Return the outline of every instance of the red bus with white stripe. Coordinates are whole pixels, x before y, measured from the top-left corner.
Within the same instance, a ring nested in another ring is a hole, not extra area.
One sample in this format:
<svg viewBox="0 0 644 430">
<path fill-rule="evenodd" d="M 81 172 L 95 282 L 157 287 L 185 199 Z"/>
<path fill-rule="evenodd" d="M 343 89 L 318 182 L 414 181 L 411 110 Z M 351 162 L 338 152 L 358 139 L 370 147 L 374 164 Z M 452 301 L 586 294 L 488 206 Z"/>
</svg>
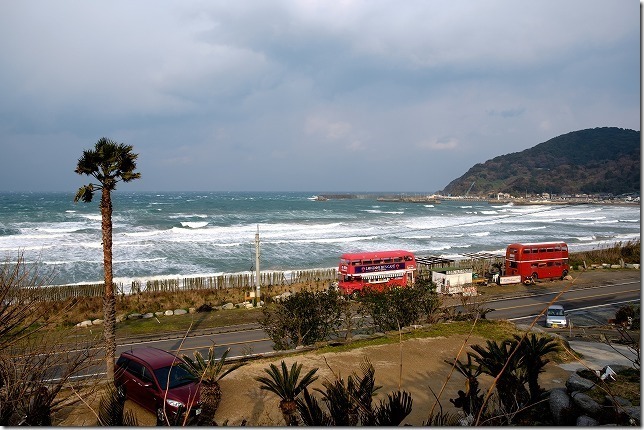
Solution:
<svg viewBox="0 0 644 430">
<path fill-rule="evenodd" d="M 539 279 L 558 278 L 562 278 L 567 275 L 570 268 L 568 261 L 569 254 L 567 244 L 563 242 L 550 242 L 546 243 L 528 243 L 526 244 L 516 243 L 508 245 L 506 250 L 505 267 L 505 276 L 512 276 L 520 275 L 522 283 L 529 278 L 533 280 Z"/>
<path fill-rule="evenodd" d="M 412 285 L 414 281 L 414 272 L 416 268 L 415 256 L 412 252 L 401 250 L 385 251 L 354 253 L 346 253 L 341 255 L 338 273 L 338 287 L 344 294 L 352 294 L 367 288 L 382 290 L 386 287 Z"/>
</svg>

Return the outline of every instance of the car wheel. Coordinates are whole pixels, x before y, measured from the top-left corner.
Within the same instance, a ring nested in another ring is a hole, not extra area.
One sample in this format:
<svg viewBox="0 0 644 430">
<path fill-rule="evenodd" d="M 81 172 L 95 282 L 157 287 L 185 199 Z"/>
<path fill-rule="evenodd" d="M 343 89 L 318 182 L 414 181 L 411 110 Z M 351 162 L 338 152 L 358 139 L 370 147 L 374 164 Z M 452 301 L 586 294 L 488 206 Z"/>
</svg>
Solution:
<svg viewBox="0 0 644 430">
<path fill-rule="evenodd" d="M 116 395 L 118 400 L 122 402 L 124 402 L 126 399 L 126 391 L 124 386 L 122 385 L 120 385 L 116 387 Z"/>
<path fill-rule="evenodd" d="M 157 421 L 157 426 L 161 426 L 166 425 L 168 424 L 166 418 L 165 413 L 163 407 L 158 407 L 156 411 Z"/>
</svg>

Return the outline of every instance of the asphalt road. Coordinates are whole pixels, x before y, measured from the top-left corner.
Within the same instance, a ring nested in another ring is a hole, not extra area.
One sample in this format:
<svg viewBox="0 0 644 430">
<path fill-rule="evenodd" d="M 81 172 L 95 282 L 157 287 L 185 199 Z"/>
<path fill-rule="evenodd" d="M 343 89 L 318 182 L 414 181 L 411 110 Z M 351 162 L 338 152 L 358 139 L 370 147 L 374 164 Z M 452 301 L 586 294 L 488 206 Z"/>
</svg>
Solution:
<svg viewBox="0 0 644 430">
<path fill-rule="evenodd" d="M 530 323 L 544 311 L 553 302 L 563 305 L 569 319 L 574 327 L 584 327 L 602 325 L 606 325 L 609 319 L 614 318 L 616 309 L 628 303 L 635 303 L 640 301 L 641 291 L 641 280 L 637 278 L 607 285 L 598 285 L 572 289 L 565 291 L 542 293 L 526 297 L 491 301 L 487 305 L 495 310 L 487 314 L 488 319 L 505 319 L 519 323 Z M 545 326 L 545 316 L 541 315 L 538 321 L 538 325 Z"/>
</svg>

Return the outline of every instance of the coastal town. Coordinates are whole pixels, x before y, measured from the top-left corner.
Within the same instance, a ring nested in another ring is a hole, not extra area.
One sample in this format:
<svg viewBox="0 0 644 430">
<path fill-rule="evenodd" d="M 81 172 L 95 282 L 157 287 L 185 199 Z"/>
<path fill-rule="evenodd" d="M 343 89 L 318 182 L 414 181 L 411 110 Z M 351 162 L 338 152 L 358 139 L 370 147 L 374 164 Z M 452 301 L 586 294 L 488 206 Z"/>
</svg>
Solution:
<svg viewBox="0 0 644 430">
<path fill-rule="evenodd" d="M 324 201 L 335 199 L 374 199 L 378 201 L 387 202 L 421 203 L 428 204 L 439 204 L 443 201 L 487 202 L 493 204 L 503 204 L 512 203 L 518 205 L 566 205 L 589 204 L 612 205 L 640 205 L 640 197 L 637 193 L 614 196 L 610 194 L 563 194 L 559 195 L 547 193 L 535 194 L 527 194 L 523 196 L 514 196 L 507 193 L 499 193 L 490 196 L 470 195 L 458 196 L 435 194 L 428 195 L 420 193 L 380 194 L 369 193 L 359 194 L 347 193 L 345 194 L 322 194 L 315 196 L 315 200 Z"/>
</svg>

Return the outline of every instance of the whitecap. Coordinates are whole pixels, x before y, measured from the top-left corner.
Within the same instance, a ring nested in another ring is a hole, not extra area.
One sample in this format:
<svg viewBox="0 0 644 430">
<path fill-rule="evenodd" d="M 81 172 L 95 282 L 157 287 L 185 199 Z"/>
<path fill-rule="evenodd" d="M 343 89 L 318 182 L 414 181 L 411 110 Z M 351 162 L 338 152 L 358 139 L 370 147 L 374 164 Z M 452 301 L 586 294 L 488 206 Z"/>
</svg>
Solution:
<svg viewBox="0 0 644 430">
<path fill-rule="evenodd" d="M 489 230 L 484 232 L 470 233 L 469 236 L 482 237 L 487 236 L 491 235 L 490 234 Z"/>
<path fill-rule="evenodd" d="M 587 236 L 583 237 L 578 237 L 574 238 L 575 240 L 582 241 L 592 241 L 596 239 L 596 236 Z"/>
<path fill-rule="evenodd" d="M 208 225 L 208 222 L 183 222 L 182 220 L 181 225 L 184 227 L 192 228 L 195 229 L 202 228 Z"/>
<path fill-rule="evenodd" d="M 96 221 L 102 221 L 102 216 L 100 215 L 91 215 L 83 214 L 80 216 L 89 220 Z"/>
</svg>

